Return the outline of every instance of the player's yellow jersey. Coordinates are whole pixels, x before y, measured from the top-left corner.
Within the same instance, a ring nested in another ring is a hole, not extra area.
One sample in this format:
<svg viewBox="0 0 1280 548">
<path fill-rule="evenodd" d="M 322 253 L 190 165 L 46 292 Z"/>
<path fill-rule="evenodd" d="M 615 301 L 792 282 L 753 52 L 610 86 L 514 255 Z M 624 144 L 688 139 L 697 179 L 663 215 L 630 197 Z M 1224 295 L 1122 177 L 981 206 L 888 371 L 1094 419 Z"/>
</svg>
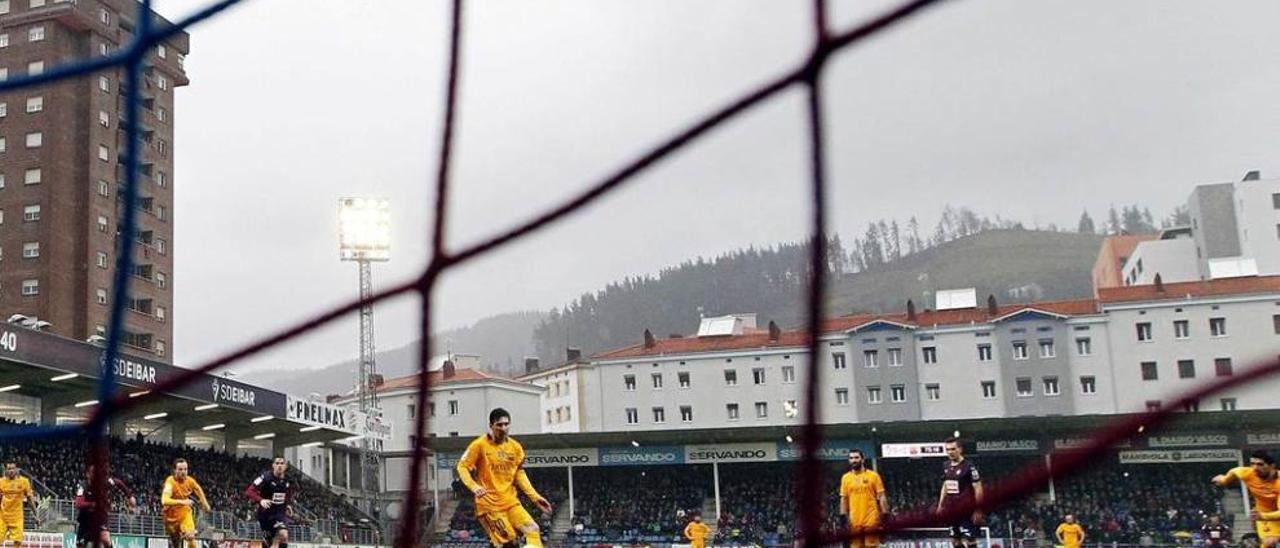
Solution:
<svg viewBox="0 0 1280 548">
<path fill-rule="evenodd" d="M 1226 476 L 1230 478 L 1234 477 L 1242 482 L 1254 499 L 1256 509 L 1260 512 L 1273 512 L 1277 510 L 1277 497 L 1280 493 L 1277 485 L 1280 477 L 1269 480 L 1265 480 L 1259 476 L 1254 468 L 1245 466 L 1233 468 L 1227 472 Z"/>
<path fill-rule="evenodd" d="M 479 437 L 470 444 L 457 465 L 458 475 L 470 490 L 474 491 L 479 487 L 483 487 L 487 492 L 484 497 L 476 498 L 476 513 L 481 514 L 504 510 L 519 504 L 516 486 L 517 473 L 521 472 L 525 459 L 525 452 L 522 446 L 508 435 L 501 443 L 495 443 L 488 434 Z M 475 470 L 475 477 L 471 477 L 470 470 Z"/>
<path fill-rule="evenodd" d="M 171 475 L 165 479 L 162 494 L 162 499 L 187 500 L 193 496 L 202 493 L 202 489 L 194 477 L 189 475 L 182 481 L 179 481 Z M 166 522 L 177 522 L 192 514 L 192 507 L 183 505 L 163 505 L 163 514 Z"/>
<path fill-rule="evenodd" d="M 1080 546 L 1084 535 L 1084 529 L 1077 523 L 1064 523 L 1058 526 L 1056 532 L 1062 539 L 1065 546 Z"/>
<path fill-rule="evenodd" d="M 704 541 L 710 532 L 710 527 L 703 523 L 702 522 L 689 522 L 684 531 L 685 538 L 692 541 Z"/>
<path fill-rule="evenodd" d="M 849 515 L 849 523 L 854 526 L 871 527 L 880 525 L 880 509 L 878 503 L 878 497 L 885 492 L 883 481 L 878 473 L 869 469 L 864 469 L 858 472 L 850 471 L 845 473 L 841 480 L 840 494 L 842 499 L 847 500 Z"/>
<path fill-rule="evenodd" d="M 32 491 L 29 479 L 21 475 L 13 479 L 6 477 L 0 477 L 0 514 L 7 516 L 21 516 L 23 511 L 23 504 Z"/>
</svg>

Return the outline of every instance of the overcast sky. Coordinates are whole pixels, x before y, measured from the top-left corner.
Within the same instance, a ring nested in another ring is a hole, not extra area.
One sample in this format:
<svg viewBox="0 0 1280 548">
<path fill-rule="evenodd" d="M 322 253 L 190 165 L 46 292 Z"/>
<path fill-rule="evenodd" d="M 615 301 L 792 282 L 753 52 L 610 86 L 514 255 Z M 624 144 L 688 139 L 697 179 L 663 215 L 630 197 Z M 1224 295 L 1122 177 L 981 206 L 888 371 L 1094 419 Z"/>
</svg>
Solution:
<svg viewBox="0 0 1280 548">
<path fill-rule="evenodd" d="M 1195 183 L 1237 179 L 1251 168 L 1280 175 L 1280 42 L 1273 37 L 1280 6 L 1276 2 L 954 0 L 835 58 L 826 73 L 833 230 L 850 237 L 872 218 L 917 216 L 929 227 L 947 202 L 1029 222 L 1074 225 L 1083 208 L 1102 218 L 1108 205 L 1142 202 L 1160 214 L 1183 202 Z M 394 260 L 374 267 L 377 287 L 413 277 L 425 265 L 446 60 L 448 4 L 440 0 L 249 0 L 225 15 L 191 29 L 190 86 L 177 90 L 175 113 L 175 358 L 193 365 L 357 295 L 356 267 L 337 258 L 336 205 L 339 195 L 383 195 L 394 201 Z M 694 118 L 793 66 L 810 45 L 808 2 L 656 0 L 482 1 L 468 3 L 449 244 L 457 248 L 517 223 L 597 180 Z M 456 327 L 505 310 L 548 309 L 624 276 L 655 271 L 690 257 L 803 238 L 807 213 L 803 96 L 796 90 L 752 111 L 651 170 L 627 189 L 552 229 L 448 275 L 439 289 L 438 324 Z M 240 366 L 309 369 L 357 355 L 355 315 Z M 415 297 L 377 308 L 377 340 L 383 349 L 418 338 Z M 848 28 L 890 2 L 833 2 L 836 27 Z M 206 2 L 155 0 L 158 11 L 175 20 Z"/>
</svg>

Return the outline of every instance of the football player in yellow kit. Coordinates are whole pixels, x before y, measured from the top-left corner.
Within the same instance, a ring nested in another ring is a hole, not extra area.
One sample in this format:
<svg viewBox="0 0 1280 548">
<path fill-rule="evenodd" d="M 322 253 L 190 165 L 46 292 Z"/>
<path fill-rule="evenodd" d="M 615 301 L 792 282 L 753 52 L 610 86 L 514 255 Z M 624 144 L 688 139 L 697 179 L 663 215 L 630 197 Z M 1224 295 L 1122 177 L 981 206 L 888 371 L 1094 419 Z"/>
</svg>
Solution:
<svg viewBox="0 0 1280 548">
<path fill-rule="evenodd" d="M 4 476 L 0 479 L 0 545 L 4 544 L 6 540 L 11 540 L 16 548 L 21 548 L 24 538 L 24 524 L 23 505 L 24 501 L 30 501 L 34 516 L 37 506 L 37 500 L 28 478 L 20 475 L 15 461 L 5 462 Z"/>
<path fill-rule="evenodd" d="M 196 548 L 197 544 L 195 539 L 196 529 L 192 507 L 197 502 L 191 499 L 192 495 L 196 496 L 203 510 L 207 512 L 211 510 L 203 490 L 193 476 L 189 475 L 189 463 L 184 459 L 180 458 L 175 461 L 173 474 L 166 478 L 163 485 L 161 501 L 163 511 L 165 532 L 173 548 Z"/>
<path fill-rule="evenodd" d="M 510 413 L 501 408 L 496 408 L 489 415 L 490 432 L 475 439 L 468 447 L 456 467 L 459 478 L 474 495 L 477 521 L 484 527 L 493 546 L 508 546 L 516 541 L 517 532 L 525 538 L 525 546 L 542 548 L 541 529 L 518 500 L 517 487 L 546 514 L 551 514 L 551 504 L 534 489 L 524 469 L 525 452 L 522 446 L 507 434 L 511 423 Z"/>
</svg>

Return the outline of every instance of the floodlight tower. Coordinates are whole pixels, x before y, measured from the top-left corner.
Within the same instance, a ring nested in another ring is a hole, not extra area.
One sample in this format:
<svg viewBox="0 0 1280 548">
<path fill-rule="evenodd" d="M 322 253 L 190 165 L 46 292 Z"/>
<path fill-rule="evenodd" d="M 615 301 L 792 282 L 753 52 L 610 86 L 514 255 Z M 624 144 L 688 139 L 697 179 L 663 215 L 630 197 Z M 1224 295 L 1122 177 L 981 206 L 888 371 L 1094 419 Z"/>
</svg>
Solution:
<svg viewBox="0 0 1280 548">
<path fill-rule="evenodd" d="M 387 262 L 390 257 L 390 220 L 389 201 L 384 198 L 345 197 L 339 199 L 339 236 L 341 261 L 356 261 L 359 273 L 359 296 L 364 300 L 372 297 L 371 262 Z M 372 304 L 366 302 L 359 310 L 360 331 L 360 351 L 359 374 L 356 384 L 360 411 L 372 422 L 381 422 L 376 420 L 380 410 L 377 400 L 375 377 L 376 371 L 373 314 Z M 372 429 L 366 428 L 360 447 L 362 470 L 362 489 L 370 495 L 371 510 L 379 508 L 379 489 L 375 480 L 380 463 Z"/>
</svg>

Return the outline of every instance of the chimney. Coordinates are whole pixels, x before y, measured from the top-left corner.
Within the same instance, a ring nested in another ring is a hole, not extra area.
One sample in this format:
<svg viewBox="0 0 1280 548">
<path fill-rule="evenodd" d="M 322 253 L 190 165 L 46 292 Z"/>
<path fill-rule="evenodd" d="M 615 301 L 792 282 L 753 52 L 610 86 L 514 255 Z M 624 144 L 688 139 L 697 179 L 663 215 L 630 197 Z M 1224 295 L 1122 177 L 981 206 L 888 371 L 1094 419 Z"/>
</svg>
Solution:
<svg viewBox="0 0 1280 548">
<path fill-rule="evenodd" d="M 569 347 L 566 350 L 566 361 L 571 363 L 577 361 L 581 359 L 581 349 L 577 348 Z"/>
<path fill-rule="evenodd" d="M 649 329 L 645 329 L 643 334 L 644 338 L 643 346 L 646 350 L 652 348 L 656 346 L 656 340 L 653 334 Z"/>
<path fill-rule="evenodd" d="M 778 342 L 780 339 L 781 331 L 776 322 L 771 320 L 768 326 L 769 338 L 769 342 Z"/>
<path fill-rule="evenodd" d="M 908 299 L 906 306 L 907 314 L 907 318 L 908 322 L 915 322 L 917 318 L 915 306 L 913 300 Z"/>
<path fill-rule="evenodd" d="M 1246 173 L 1242 181 L 1256 181 L 1261 179 L 1260 170 L 1251 170 Z"/>
<path fill-rule="evenodd" d="M 999 310 L 997 302 L 993 294 L 989 294 L 987 301 L 987 311 L 988 315 L 994 317 L 999 315 Z"/>
<path fill-rule="evenodd" d="M 442 370 L 444 380 L 445 379 L 449 379 L 455 376 L 456 372 L 455 366 L 452 360 L 446 360 L 443 365 Z"/>
<path fill-rule="evenodd" d="M 525 367 L 525 373 L 529 374 L 533 373 L 537 371 L 539 367 L 539 359 L 536 357 L 527 357 L 524 359 Z"/>
<path fill-rule="evenodd" d="M 1161 274 L 1157 272 L 1154 278 L 1154 282 L 1155 288 L 1157 292 L 1161 293 L 1165 292 L 1165 288 L 1163 282 Z"/>
<path fill-rule="evenodd" d="M 385 381 L 383 374 L 373 374 L 373 383 L 375 388 L 383 385 Z"/>
</svg>

